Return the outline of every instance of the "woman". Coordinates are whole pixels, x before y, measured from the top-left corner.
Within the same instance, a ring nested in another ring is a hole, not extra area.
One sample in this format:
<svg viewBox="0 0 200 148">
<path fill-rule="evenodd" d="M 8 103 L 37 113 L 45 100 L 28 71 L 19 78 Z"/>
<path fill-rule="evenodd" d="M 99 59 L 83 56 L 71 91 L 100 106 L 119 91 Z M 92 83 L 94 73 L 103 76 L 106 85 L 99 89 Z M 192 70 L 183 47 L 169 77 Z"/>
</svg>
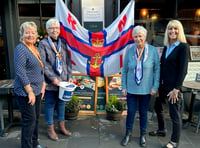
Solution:
<svg viewBox="0 0 200 148">
<path fill-rule="evenodd" d="M 44 73 L 44 65 L 42 61 L 39 53 L 37 49 L 34 45 L 38 36 L 37 31 L 37 25 L 33 22 L 24 22 L 20 27 L 20 43 L 16 47 L 14 51 L 14 65 L 16 76 L 15 75 L 14 91 L 17 103 L 21 112 L 22 119 L 21 142 L 21 148 L 44 148 L 43 146 L 39 145 L 38 140 L 38 123 L 40 112 L 40 100 L 43 98 L 45 90 Z"/>
<path fill-rule="evenodd" d="M 139 104 L 140 126 L 140 146 L 145 148 L 146 144 L 146 139 L 145 137 L 147 125 L 147 113 L 151 95 L 156 95 L 159 84 L 159 77 L 160 69 L 159 60 L 159 56 L 156 48 L 146 43 L 145 44 L 147 34 L 147 30 L 141 26 L 136 26 L 134 29 L 132 34 L 134 39 L 135 43 L 131 48 L 127 50 L 124 62 L 122 73 L 122 91 L 123 95 L 127 97 L 127 103 L 128 111 L 127 109 L 126 128 L 126 134 L 120 144 L 124 146 L 128 144 L 131 139 L 132 130 L 136 111 L 137 111 L 137 101 Z"/>
<path fill-rule="evenodd" d="M 61 101 L 58 97 L 59 95 L 59 85 L 60 81 L 66 81 L 73 82 L 72 75 L 72 67 L 71 62 L 67 48 L 67 45 L 65 41 L 59 37 L 60 31 L 60 25 L 57 19 L 53 18 L 50 18 L 46 23 L 46 29 L 48 33 L 48 37 L 42 40 L 39 44 L 39 48 L 42 58 L 45 62 L 45 66 L 44 71 L 46 83 L 47 83 L 45 95 L 45 117 L 46 123 L 48 126 L 48 136 L 53 140 L 58 140 L 58 136 L 55 131 L 54 128 L 54 119 L 53 121 L 54 113 L 55 108 L 57 112 L 57 114 L 58 126 L 61 133 L 65 135 L 69 136 L 72 134 L 70 131 L 66 130 L 64 121 L 65 119 L 65 103 L 62 99 Z"/>
<path fill-rule="evenodd" d="M 156 98 L 155 106 L 155 110 L 157 114 L 158 122 L 158 130 L 153 131 L 148 134 L 151 136 L 164 136 L 166 135 L 166 131 L 164 122 L 163 109 L 163 103 L 164 103 L 166 98 L 167 98 L 169 107 L 169 111 L 170 117 L 172 121 L 172 127 L 173 125 L 171 139 L 168 144 L 163 147 L 168 148 L 174 148 L 178 147 L 179 140 L 180 140 L 181 123 L 180 107 L 181 103 L 180 96 L 181 98 L 180 90 L 185 77 L 187 73 L 188 60 L 189 52 L 189 47 L 187 43 L 186 45 L 186 40 L 182 24 L 177 20 L 171 20 L 168 24 L 165 32 L 164 43 L 165 46 L 161 58 L 161 67 L 160 78 L 159 97 Z"/>
</svg>

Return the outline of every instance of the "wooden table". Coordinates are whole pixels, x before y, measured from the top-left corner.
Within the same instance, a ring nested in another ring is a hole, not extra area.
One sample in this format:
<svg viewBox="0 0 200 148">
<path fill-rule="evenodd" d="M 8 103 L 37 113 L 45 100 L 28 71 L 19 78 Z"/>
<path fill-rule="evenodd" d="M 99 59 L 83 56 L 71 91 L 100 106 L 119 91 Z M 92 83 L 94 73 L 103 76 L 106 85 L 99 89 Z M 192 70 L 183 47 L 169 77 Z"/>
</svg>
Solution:
<svg viewBox="0 0 200 148">
<path fill-rule="evenodd" d="M 193 109 L 193 108 L 195 97 L 198 91 L 199 93 L 200 89 L 200 82 L 192 81 L 184 81 L 183 83 L 183 87 L 190 89 L 192 93 L 191 98 L 191 100 L 189 110 L 189 114 L 186 124 L 182 127 L 187 128 L 190 124 L 192 119 Z"/>
<path fill-rule="evenodd" d="M 1 130 L 0 136 L 6 136 L 4 135 L 9 128 L 14 125 L 13 120 L 13 100 L 12 102 L 13 94 L 13 87 L 14 89 L 13 83 L 14 85 L 14 80 L 10 80 L 12 79 L 8 80 L 0 80 L 0 112 L 1 126 L 2 132 Z M 4 101 L 7 101 L 8 103 L 8 113 L 9 123 L 5 128 L 4 124 L 3 111 L 3 107 Z"/>
</svg>

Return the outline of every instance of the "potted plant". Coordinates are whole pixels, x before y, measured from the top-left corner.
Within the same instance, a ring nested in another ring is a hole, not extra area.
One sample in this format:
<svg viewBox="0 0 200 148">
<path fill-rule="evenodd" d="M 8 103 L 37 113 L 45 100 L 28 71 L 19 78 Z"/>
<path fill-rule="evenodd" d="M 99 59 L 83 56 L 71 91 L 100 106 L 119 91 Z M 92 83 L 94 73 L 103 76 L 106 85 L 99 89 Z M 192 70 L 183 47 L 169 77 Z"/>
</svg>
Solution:
<svg viewBox="0 0 200 148">
<path fill-rule="evenodd" d="M 107 114 L 107 119 L 112 120 L 120 120 L 121 118 L 122 111 L 126 110 L 126 102 L 122 99 L 118 99 L 116 95 L 111 95 L 113 96 L 110 96 L 109 100 L 105 107 Z"/>
<path fill-rule="evenodd" d="M 72 95 L 72 97 L 70 101 L 66 101 L 65 112 L 65 119 L 68 120 L 73 120 L 77 119 L 80 108 L 81 110 L 82 100 L 79 99 L 78 96 L 74 95 Z"/>
</svg>

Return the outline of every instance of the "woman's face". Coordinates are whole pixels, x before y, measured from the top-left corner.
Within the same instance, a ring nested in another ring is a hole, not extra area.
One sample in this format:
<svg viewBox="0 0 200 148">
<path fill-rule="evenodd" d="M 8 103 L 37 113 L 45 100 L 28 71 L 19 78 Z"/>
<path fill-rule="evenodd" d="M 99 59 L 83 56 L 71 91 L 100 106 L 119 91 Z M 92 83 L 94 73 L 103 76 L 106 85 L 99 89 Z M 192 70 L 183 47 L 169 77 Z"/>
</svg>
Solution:
<svg viewBox="0 0 200 148">
<path fill-rule="evenodd" d="M 55 22 L 53 25 L 52 23 L 48 29 L 48 32 L 49 36 L 50 36 L 55 39 L 57 40 L 58 37 L 60 33 L 60 29 L 59 24 L 58 26 Z"/>
<path fill-rule="evenodd" d="M 146 38 L 144 35 L 145 34 L 139 33 L 133 35 L 134 41 L 137 47 L 139 48 L 143 48 L 145 44 Z"/>
<path fill-rule="evenodd" d="M 37 37 L 37 33 L 35 28 L 31 27 L 27 28 L 24 30 L 23 36 L 23 40 L 26 44 L 30 45 L 31 43 L 33 45 L 35 42 Z"/>
<path fill-rule="evenodd" d="M 178 35 L 179 31 L 177 27 L 171 26 L 169 26 L 168 29 L 168 36 L 170 41 L 176 41 L 178 39 Z"/>
</svg>

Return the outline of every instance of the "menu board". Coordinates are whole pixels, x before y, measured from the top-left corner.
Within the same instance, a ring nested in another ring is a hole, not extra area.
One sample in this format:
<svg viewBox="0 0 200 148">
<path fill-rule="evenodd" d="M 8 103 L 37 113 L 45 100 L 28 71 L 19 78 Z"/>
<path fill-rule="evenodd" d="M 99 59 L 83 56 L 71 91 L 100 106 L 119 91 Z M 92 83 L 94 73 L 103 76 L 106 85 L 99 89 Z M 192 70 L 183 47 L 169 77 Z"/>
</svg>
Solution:
<svg viewBox="0 0 200 148">
<path fill-rule="evenodd" d="M 74 95 L 78 96 L 82 101 L 82 103 L 81 110 L 86 111 L 94 111 L 95 92 L 95 87 L 96 83 L 95 81 L 95 77 L 92 77 L 80 75 L 75 75 L 74 74 L 73 79 L 74 82 L 77 86 L 74 92 Z"/>
<path fill-rule="evenodd" d="M 123 96 L 122 92 L 121 79 L 121 75 L 119 74 L 117 75 L 112 75 L 107 77 L 107 91 L 106 89 L 107 97 L 107 101 L 108 101 L 110 96 L 114 95 L 117 96 L 118 99 L 122 99 L 126 100 L 126 98 L 127 97 Z M 121 114 L 126 115 L 127 113 L 127 111 L 126 110 Z"/>
</svg>

